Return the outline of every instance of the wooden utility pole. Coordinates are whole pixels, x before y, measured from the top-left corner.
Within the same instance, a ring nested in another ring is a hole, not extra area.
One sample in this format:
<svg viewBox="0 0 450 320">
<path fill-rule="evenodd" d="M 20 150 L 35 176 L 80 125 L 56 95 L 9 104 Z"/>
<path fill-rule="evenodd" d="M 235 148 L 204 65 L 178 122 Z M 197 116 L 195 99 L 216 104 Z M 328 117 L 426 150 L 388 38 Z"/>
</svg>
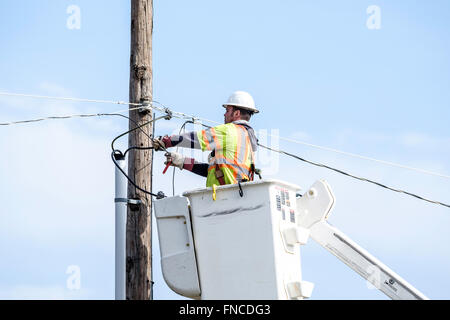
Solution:
<svg viewBox="0 0 450 320">
<path fill-rule="evenodd" d="M 140 199 L 142 203 L 137 207 L 128 206 L 127 217 L 126 244 L 126 300 L 143 300 L 152 299 L 152 246 L 151 237 L 152 199 L 150 195 L 136 189 L 133 185 L 128 183 L 128 199 Z M 152 100 L 152 46 L 153 12 L 153 0 L 131 0 L 131 35 L 130 68 L 129 102 L 137 103 Z M 152 150 L 135 150 L 130 153 L 128 167 L 129 177 L 141 188 L 151 192 L 152 181 L 151 180 L 152 174 L 151 170 L 153 157 Z M 142 130 L 135 130 L 129 136 L 129 146 L 149 147 L 151 142 L 146 134 L 150 135 L 153 131 L 153 123 L 144 127 L 145 134 Z M 129 123 L 130 130 L 135 127 L 135 123 L 142 124 L 152 119 L 152 113 L 141 113 L 135 110 L 130 110 L 130 117 L 133 121 Z"/>
</svg>

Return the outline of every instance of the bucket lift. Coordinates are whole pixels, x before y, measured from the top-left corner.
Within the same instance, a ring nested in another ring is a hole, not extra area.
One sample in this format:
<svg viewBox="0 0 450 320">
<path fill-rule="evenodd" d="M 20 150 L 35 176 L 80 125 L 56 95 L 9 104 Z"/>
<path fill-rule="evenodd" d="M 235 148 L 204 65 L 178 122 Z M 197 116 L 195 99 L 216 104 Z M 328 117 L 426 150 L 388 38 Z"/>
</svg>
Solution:
<svg viewBox="0 0 450 320">
<path fill-rule="evenodd" d="M 298 186 L 278 180 L 262 180 L 252 182 L 186 191 L 180 196 L 165 198 L 154 202 L 158 229 L 163 277 L 169 287 L 178 294 L 195 299 L 253 299 L 257 300 L 284 299 L 298 300 L 310 297 L 313 289 L 313 283 L 302 280 L 300 246 L 305 244 L 310 237 L 385 294 L 392 299 L 428 299 L 424 295 L 337 229 L 326 222 L 336 201 L 327 181 L 319 180 L 304 194 L 300 195 Z"/>
</svg>

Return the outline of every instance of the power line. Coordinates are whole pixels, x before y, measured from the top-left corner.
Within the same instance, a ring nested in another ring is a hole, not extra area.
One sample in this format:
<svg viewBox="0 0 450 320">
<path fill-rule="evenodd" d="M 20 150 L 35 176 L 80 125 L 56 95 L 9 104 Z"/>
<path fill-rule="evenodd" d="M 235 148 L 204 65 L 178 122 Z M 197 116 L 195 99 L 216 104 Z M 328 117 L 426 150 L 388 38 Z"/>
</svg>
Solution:
<svg viewBox="0 0 450 320">
<path fill-rule="evenodd" d="M 328 169 L 344 175 L 358 180 L 368 182 L 376 185 L 383 188 L 396 192 L 405 194 L 430 203 L 441 205 L 450 209 L 450 205 L 441 202 L 428 199 L 423 197 L 403 190 L 392 188 L 380 183 L 369 179 L 356 176 L 335 168 L 308 160 L 302 158 L 298 156 L 288 152 L 281 150 L 279 150 L 265 146 L 259 143 L 258 144 L 259 146 L 269 150 L 275 152 L 289 156 L 301 161 L 320 167 Z M 204 125 L 206 127 L 210 127 L 205 125 Z"/>
<path fill-rule="evenodd" d="M 392 162 L 377 159 L 352 153 L 347 152 L 336 149 L 331 148 L 317 145 L 296 140 L 276 135 L 268 134 L 268 136 L 282 140 L 311 147 L 328 151 L 341 154 L 352 157 L 375 162 L 382 164 L 400 168 L 418 172 L 443 178 L 450 179 L 449 175 L 438 173 L 427 170 L 422 169 L 404 165 Z M 200 120 L 211 123 L 216 124 L 222 124 L 212 120 L 199 118 L 182 113 L 178 112 L 171 111 L 174 116 L 175 117 L 183 119 L 192 119 L 196 124 L 195 120 Z M 178 117 L 175 115 L 181 115 Z"/>
<path fill-rule="evenodd" d="M 25 97 L 41 99 L 60 100 L 69 101 L 84 102 L 97 103 L 116 104 L 138 106 L 143 105 L 140 103 L 134 103 L 121 101 L 101 100 L 90 99 L 86 99 L 67 97 L 44 96 L 40 95 L 24 94 L 5 92 L 0 92 L 0 95 L 4 96 Z"/>
<path fill-rule="evenodd" d="M 61 116 L 51 116 L 33 119 L 24 120 L 1 123 L 0 122 L 0 126 L 5 126 L 21 124 L 29 123 L 38 122 L 46 120 L 57 120 L 75 118 L 86 118 L 90 117 L 109 116 L 120 116 L 129 119 L 129 118 L 119 113 L 121 112 L 125 112 L 125 111 L 141 109 L 142 108 L 129 108 L 131 109 L 121 110 L 115 111 L 111 113 L 104 113 L 82 114 L 65 115 Z"/>
<path fill-rule="evenodd" d="M 344 175 L 352 178 L 371 183 L 383 188 L 396 192 L 405 194 L 430 203 L 441 205 L 450 209 L 450 205 L 437 201 L 431 200 L 415 194 L 402 190 L 393 188 L 372 180 L 365 178 L 360 177 L 347 173 L 343 171 L 329 166 L 304 159 L 298 156 L 288 152 L 271 148 L 258 143 L 258 145 L 269 150 L 273 152 L 277 152 L 292 157 L 310 164 L 328 169 Z M 210 127 L 201 123 L 200 124 L 206 127 Z M 176 113 L 172 111 L 172 115 Z M 186 114 L 184 117 L 188 117 Z M 196 123 L 194 120 L 192 122 Z M 214 122 L 209 120 L 208 120 L 210 122 Z M 445 177 L 447 176 L 442 176 Z"/>
<path fill-rule="evenodd" d="M 301 141 L 296 140 L 275 135 L 268 134 L 269 136 L 277 138 L 290 142 L 298 144 L 304 145 L 315 148 L 333 152 L 360 159 L 367 160 L 383 164 L 396 167 L 410 170 L 418 172 L 445 178 L 450 179 L 450 176 L 422 169 L 404 165 L 392 162 L 373 158 L 356 154 L 343 151 L 336 149 L 321 146 Z"/>
<path fill-rule="evenodd" d="M 116 149 L 114 148 L 114 144 L 117 140 L 123 136 L 128 134 L 138 129 L 142 129 L 145 126 L 158 120 L 163 119 L 169 119 L 167 114 L 166 116 L 162 116 L 151 120 L 144 123 L 123 133 L 116 137 L 112 140 L 111 147 L 113 151 L 113 153 Z M 151 138 L 147 133 L 147 137 L 151 140 Z M 133 147 L 133 149 L 140 149 L 137 147 Z M 128 152 L 128 150 L 124 153 Z"/>
<path fill-rule="evenodd" d="M 120 158 L 125 156 L 118 150 L 114 150 L 111 154 L 111 157 L 114 164 L 127 179 L 135 188 L 143 192 L 152 196 L 156 197 L 157 199 L 164 198 L 165 196 L 162 192 L 155 194 L 139 187 L 123 170 L 117 162 L 116 160 L 116 156 Z M 150 150 L 154 147 L 149 147 Z"/>
<path fill-rule="evenodd" d="M 176 167 L 173 167 L 172 178 L 172 188 L 173 196 L 175 196 L 175 179 Z M 191 123 L 193 124 L 194 122 L 192 120 L 188 120 L 183 123 L 184 124 L 180 127 L 179 134 L 180 136 L 182 131 L 185 132 L 185 128 L 186 124 Z M 179 148 L 177 145 L 175 153 L 176 151 L 177 153 Z"/>
<path fill-rule="evenodd" d="M 299 160 L 316 166 L 325 168 L 350 177 L 363 181 L 368 182 L 387 189 L 399 193 L 403 193 L 416 198 L 422 200 L 435 204 L 441 205 L 450 208 L 450 205 L 436 201 L 428 199 L 406 191 L 393 188 L 372 180 L 356 176 L 335 168 L 308 160 L 302 158 L 298 156 L 288 152 L 281 150 L 274 149 L 260 144 L 258 145 L 269 150 L 275 152 L 289 156 Z"/>
<path fill-rule="evenodd" d="M 217 125 L 222 124 L 212 120 L 194 116 L 181 112 L 171 110 L 158 101 L 154 100 L 149 104 L 125 102 L 121 101 L 87 99 L 63 97 L 45 96 L 39 95 L 23 94 L 4 92 L 0 92 L 0 95 L 8 96 L 23 97 L 72 101 L 85 102 L 128 105 L 135 106 L 140 106 L 140 108 L 133 108 L 136 109 L 153 109 L 163 113 L 167 113 L 170 112 L 174 117 L 182 119 L 191 119 L 195 124 L 199 121 L 208 122 Z M 382 164 L 409 170 L 421 173 L 435 176 L 450 179 L 450 175 L 447 175 L 418 168 L 378 159 L 327 147 L 322 146 L 276 135 L 268 134 L 268 136 L 289 142 L 340 154 L 364 160 L 375 162 Z M 0 123 L 1 126 L 25 123 L 41 121 L 49 119 L 62 119 L 71 118 L 76 116 L 81 117 L 96 116 L 100 114 L 93 115 L 79 115 L 71 116 L 49 117 L 38 119 L 27 120 L 4 123 Z M 162 107 L 156 107 L 153 103 L 160 105 Z M 132 108 L 123 111 L 134 110 Z"/>
<path fill-rule="evenodd" d="M 162 104 L 154 100 L 152 102 L 160 105 L 162 107 L 157 107 L 153 105 L 141 103 L 134 103 L 116 102 L 104 100 L 97 100 L 70 98 L 49 97 L 43 96 L 4 93 L 0 92 L 0 95 L 24 96 L 28 97 L 48 99 L 57 99 L 90 102 L 127 104 L 130 105 L 137 105 L 141 107 L 128 109 L 114 113 L 104 113 L 77 115 L 53 117 L 49 117 L 37 119 L 19 121 L 7 123 L 0 123 L 0 125 L 7 125 L 40 121 L 48 119 L 65 119 L 75 117 L 89 117 L 107 115 L 116 115 L 124 116 L 117 113 L 137 109 L 146 109 L 152 111 L 153 109 L 166 114 L 166 115 L 145 123 L 126 132 L 120 135 L 114 139 L 111 145 L 113 150 L 112 157 L 115 164 L 114 158 L 114 154 L 117 150 L 114 149 L 114 142 L 119 138 L 135 130 L 140 129 L 151 122 L 164 118 L 169 119 L 172 117 L 183 119 L 190 119 L 192 123 L 199 123 L 198 120 L 218 124 L 218 122 L 211 120 L 197 117 L 180 112 L 174 111 L 166 107 Z M 389 187 L 372 180 L 355 176 L 338 169 L 330 167 L 326 165 L 313 162 L 282 150 L 278 150 L 259 144 L 262 147 L 274 152 L 287 155 L 316 166 L 323 167 L 353 178 L 371 183 L 395 192 L 403 193 L 428 202 L 444 206 L 450 208 L 450 205 L 436 201 L 430 200 L 409 192 Z M 381 163 L 399 167 L 446 178 L 450 178 L 450 176 L 439 174 L 425 170 L 415 168 L 401 165 L 390 162 L 379 160 L 345 152 L 338 150 L 319 146 L 273 135 L 269 135 L 288 141 L 308 145 L 313 147 L 344 154 L 367 160 L 376 161 Z M 127 178 L 135 187 L 144 192 L 149 193 L 148 191 L 141 189 L 133 183 L 127 175 Z M 148 148 L 131 147 L 131 149 L 144 150 Z M 207 126 L 200 122 L 201 125 Z"/>
<path fill-rule="evenodd" d="M 144 193 L 155 196 L 158 200 L 166 196 L 161 192 L 155 194 L 138 186 L 122 169 L 116 160 L 116 157 L 121 158 L 125 158 L 126 154 L 131 150 L 150 150 L 155 148 L 153 146 L 149 147 L 139 147 L 133 146 L 128 148 L 123 154 L 120 150 L 116 150 L 114 147 L 114 143 L 121 137 L 130 133 L 136 130 L 141 129 L 149 124 L 157 121 L 161 119 L 165 119 L 169 120 L 170 116 L 167 114 L 164 116 L 158 117 L 146 122 L 139 126 L 131 129 L 121 134 L 113 139 L 111 144 L 112 150 L 111 157 L 114 164 L 121 172 L 134 187 Z"/>
</svg>

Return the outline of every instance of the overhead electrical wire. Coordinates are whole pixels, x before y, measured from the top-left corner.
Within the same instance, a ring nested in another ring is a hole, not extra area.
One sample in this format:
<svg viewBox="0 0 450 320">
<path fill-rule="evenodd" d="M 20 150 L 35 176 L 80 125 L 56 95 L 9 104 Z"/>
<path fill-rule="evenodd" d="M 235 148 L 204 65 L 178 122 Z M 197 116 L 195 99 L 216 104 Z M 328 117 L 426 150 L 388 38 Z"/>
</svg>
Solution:
<svg viewBox="0 0 450 320">
<path fill-rule="evenodd" d="M 80 114 L 61 116 L 54 116 L 36 119 L 18 121 L 14 122 L 6 123 L 0 123 L 0 125 L 7 125 L 24 123 L 28 123 L 37 122 L 45 120 L 54 120 L 74 118 L 78 117 L 81 118 L 93 117 L 102 116 L 118 116 L 127 119 L 132 122 L 137 126 L 129 131 L 133 131 L 139 129 L 150 139 L 151 139 L 150 135 L 145 132 L 142 128 L 149 123 L 138 126 L 137 122 L 131 118 L 122 114 L 116 112 L 120 112 L 140 109 L 142 108 L 130 108 L 132 109 L 121 110 L 111 113 L 106 113 L 84 114 Z M 141 149 L 136 147 L 131 148 L 134 149 Z M 122 135 L 128 134 L 127 132 Z M 114 147 L 112 146 L 112 147 L 114 151 Z"/>
<path fill-rule="evenodd" d="M 401 168 L 426 174 L 440 177 L 450 179 L 450 176 L 422 169 L 404 165 L 392 162 L 373 158 L 352 153 L 343 151 L 336 149 L 321 146 L 305 142 L 292 139 L 270 134 L 267 135 L 282 140 L 311 147 L 344 155 L 352 157 L 375 162 L 395 167 Z"/>
<path fill-rule="evenodd" d="M 51 116 L 39 118 L 24 120 L 1 123 L 0 122 L 0 126 L 5 126 L 21 124 L 29 123 L 38 122 L 46 120 L 58 120 L 74 118 L 87 118 L 91 117 L 110 116 L 118 116 L 126 118 L 130 120 L 132 120 L 130 118 L 124 115 L 120 114 L 120 112 L 123 112 L 133 110 L 142 109 L 140 108 L 130 108 L 132 109 L 120 110 L 109 113 L 103 113 L 81 114 L 66 115 L 58 116 Z"/>
<path fill-rule="evenodd" d="M 123 171 L 118 165 L 114 158 L 114 154 L 120 151 L 114 149 L 114 142 L 121 137 L 135 130 L 140 129 L 150 123 L 163 118 L 169 119 L 172 117 L 191 120 L 184 123 L 198 123 L 206 127 L 208 126 L 199 121 L 209 122 L 215 124 L 222 124 L 215 121 L 197 117 L 180 112 L 174 111 L 166 107 L 162 104 L 154 100 L 150 103 L 131 103 L 119 101 L 98 100 L 73 98 L 53 97 L 10 93 L 0 92 L 0 95 L 29 97 L 36 98 L 65 100 L 85 102 L 110 103 L 141 106 L 133 109 L 141 109 L 156 110 L 165 114 L 165 116 L 159 117 L 152 120 L 130 130 L 116 137 L 111 143 L 112 149 L 112 154 L 113 162 L 134 186 L 141 191 L 157 197 L 160 196 L 152 193 L 137 186 Z M 393 188 L 372 180 L 355 176 L 338 169 L 322 164 L 307 160 L 288 152 L 268 147 L 261 144 L 258 145 L 271 151 L 286 155 L 307 163 L 334 171 L 349 177 L 374 184 L 392 191 L 405 194 L 427 202 L 444 206 L 450 209 L 450 205 L 441 202 L 428 199 L 406 191 Z M 450 176 L 444 175 L 421 169 L 401 165 L 394 163 L 362 156 L 338 150 L 306 143 L 274 135 L 268 135 L 273 137 L 277 137 L 283 140 L 306 145 L 317 148 L 377 162 L 406 169 L 412 170 L 427 174 L 446 178 L 450 178 Z M 102 113 L 82 115 L 61 116 L 19 121 L 4 123 L 0 123 L 0 125 L 9 125 L 23 123 L 40 121 L 48 119 L 64 119 L 76 117 L 89 117 L 107 115 L 118 115 L 119 110 L 114 113 Z M 154 147 L 141 147 L 131 146 L 125 153 L 133 149 L 140 150 L 152 149 Z M 158 103 L 161 107 L 157 107 L 152 103 Z M 129 111 L 134 108 L 130 108 L 123 111 Z M 126 118 L 131 119 L 123 115 L 120 115 Z"/>
<path fill-rule="evenodd" d="M 168 118 L 167 114 L 166 116 L 162 116 L 157 118 L 155 118 L 142 124 L 137 127 L 131 129 L 123 133 L 116 137 L 112 140 L 111 147 L 113 151 L 117 149 L 114 148 L 114 143 L 120 138 L 138 129 L 140 129 L 144 127 L 145 126 L 149 125 L 149 124 L 161 119 L 166 119 Z M 140 147 L 131 147 L 134 149 L 138 149 L 142 147 Z M 148 136 L 150 140 L 151 139 L 149 135 L 147 133 L 147 138 Z M 128 151 L 127 149 L 126 153 Z"/>
<path fill-rule="evenodd" d="M 85 102 L 97 103 L 116 104 L 127 105 L 136 106 L 140 106 L 143 104 L 139 103 L 134 103 L 121 101 L 101 100 L 91 99 L 87 99 L 68 97 L 43 96 L 43 95 L 24 94 L 7 92 L 0 92 L 0 95 L 4 96 L 25 97 L 41 99 L 60 100 L 68 101 Z"/>
<path fill-rule="evenodd" d="M 157 198 L 161 198 L 165 197 L 165 195 L 161 193 L 157 194 L 153 193 L 138 186 L 123 170 L 117 162 L 115 157 L 116 155 L 120 157 L 124 156 L 123 155 L 119 150 L 114 150 L 111 154 L 111 158 L 114 164 L 134 187 L 144 193 L 148 194 Z M 148 148 L 152 148 L 154 147 L 150 147 Z"/>
<path fill-rule="evenodd" d="M 173 167 L 172 178 L 172 191 L 174 197 L 175 195 L 175 179 L 176 167 Z M 190 120 L 186 120 L 180 128 L 179 133 L 180 136 L 182 131 L 184 132 L 186 124 L 190 123 L 194 124 L 194 121 Z M 178 145 L 176 148 L 176 153 L 178 150 Z"/>
<path fill-rule="evenodd" d="M 114 143 L 120 138 L 132 132 L 159 120 L 161 119 L 165 119 L 169 120 L 171 117 L 168 113 L 164 116 L 158 117 L 144 123 L 137 127 L 131 129 L 125 132 L 114 138 L 111 144 L 112 149 L 111 158 L 114 164 L 134 187 L 144 193 L 148 194 L 157 198 L 158 200 L 166 196 L 161 192 L 157 194 L 151 192 L 140 187 L 129 177 L 127 173 L 124 172 L 116 160 L 116 155 L 120 158 L 125 158 L 126 154 L 131 150 L 147 150 L 154 149 L 154 146 L 144 147 L 140 147 L 132 146 L 127 149 L 123 154 L 120 150 L 116 150 L 114 147 Z"/>
<path fill-rule="evenodd" d="M 298 156 L 291 153 L 285 151 L 272 148 L 259 144 L 258 145 L 271 151 L 286 155 L 307 163 L 320 167 L 328 169 L 344 175 L 348 176 L 352 178 L 371 183 L 389 190 L 396 192 L 405 194 L 416 198 L 422 200 L 435 204 L 441 205 L 450 208 L 450 205 L 440 202 L 428 199 L 412 193 L 406 191 L 393 188 L 372 180 L 356 176 L 335 168 L 308 160 L 302 158 Z"/>
<path fill-rule="evenodd" d="M 336 149 L 313 144 L 293 139 L 287 138 L 278 135 L 268 134 L 268 136 L 289 142 L 327 151 L 336 153 L 352 157 L 375 162 L 386 165 L 414 171 L 421 173 L 435 176 L 443 178 L 450 179 L 450 176 L 443 174 L 400 164 L 388 161 L 377 159 L 348 152 Z M 217 125 L 220 125 L 221 123 L 211 120 L 197 117 L 180 112 L 175 111 L 171 110 L 172 116 L 182 119 L 192 119 L 196 124 L 198 119 L 199 120 Z M 167 109 L 165 106 L 158 102 L 154 101 L 164 107 L 163 111 Z M 161 111 L 161 109 L 158 110 Z"/>
<path fill-rule="evenodd" d="M 6 96 L 23 97 L 58 100 L 82 102 L 117 104 L 133 106 L 138 106 L 134 108 L 129 108 L 111 113 L 76 114 L 60 116 L 52 116 L 34 119 L 15 121 L 4 123 L 0 123 L 0 126 L 4 126 L 21 124 L 37 122 L 47 120 L 51 120 L 75 118 L 80 118 L 104 116 L 119 116 L 125 118 L 134 123 L 135 127 L 116 137 L 111 143 L 112 151 L 111 157 L 114 164 L 135 188 L 143 192 L 159 198 L 164 197 L 163 193 L 155 194 L 139 187 L 122 169 L 118 164 L 115 158 L 115 155 L 120 155 L 124 157 L 131 150 L 146 150 L 153 149 L 153 147 L 139 147 L 133 146 L 127 149 L 124 154 L 114 148 L 114 143 L 121 137 L 134 131 L 140 129 L 151 141 L 151 137 L 142 128 L 151 123 L 161 119 L 170 117 L 169 112 L 170 111 L 159 108 L 154 108 L 159 111 L 166 112 L 166 116 L 159 117 L 138 126 L 137 122 L 129 117 L 121 114 L 118 112 L 127 112 L 135 110 L 151 109 L 153 108 L 144 103 L 134 103 L 119 101 L 103 100 L 85 99 L 62 97 L 46 96 L 26 94 L 21 94 L 5 92 L 0 92 L 0 95 Z"/>
<path fill-rule="evenodd" d="M 297 159 L 298 160 L 303 161 L 310 164 L 328 169 L 344 175 L 358 180 L 368 182 L 376 185 L 383 188 L 396 192 L 405 194 L 427 202 L 439 205 L 450 208 L 450 205 L 437 201 L 431 200 L 421 196 L 402 190 L 389 187 L 381 183 L 368 179 L 360 177 L 350 174 L 338 169 L 322 164 L 307 160 L 300 157 L 291 153 L 281 150 L 279 150 L 265 146 L 259 143 L 258 145 L 269 150 L 273 152 L 277 152 Z M 200 124 L 206 127 L 210 127 L 201 123 Z M 184 115 L 185 118 L 190 116 Z M 172 114 L 176 114 L 176 113 L 172 111 Z M 196 122 L 193 120 L 194 124 Z M 191 118 L 194 119 L 194 117 Z"/>
<path fill-rule="evenodd" d="M 78 98 L 62 97 L 47 96 L 27 94 L 22 94 L 6 92 L 0 92 L 0 95 L 8 96 L 23 97 L 72 101 L 113 104 L 120 104 L 134 106 L 139 106 L 139 108 L 133 108 L 135 109 L 150 108 L 165 113 L 168 109 L 172 114 L 173 116 L 182 119 L 191 119 L 195 122 L 199 121 L 208 122 L 217 125 L 221 123 L 208 119 L 197 117 L 181 112 L 170 110 L 161 103 L 155 100 L 151 101 L 149 104 L 141 103 L 135 103 L 119 101 L 109 100 L 82 99 Z M 278 135 L 268 134 L 268 136 L 289 142 L 323 150 L 361 159 L 395 167 L 444 178 L 450 179 L 450 175 L 447 175 L 431 171 L 387 161 L 365 156 L 336 149 L 322 146 L 284 137 Z M 8 125 L 32 122 L 40 121 L 50 119 L 63 119 L 77 116 L 82 117 L 82 115 L 70 116 L 50 117 L 38 119 L 18 121 L 6 123 L 0 123 L 3 126 Z M 100 114 L 95 114 L 93 115 L 85 115 L 88 116 L 96 116 Z M 157 104 L 161 106 L 160 108 L 152 104 Z M 134 110 L 132 108 L 122 111 Z M 121 111 L 116 111 L 117 113 Z"/>
</svg>

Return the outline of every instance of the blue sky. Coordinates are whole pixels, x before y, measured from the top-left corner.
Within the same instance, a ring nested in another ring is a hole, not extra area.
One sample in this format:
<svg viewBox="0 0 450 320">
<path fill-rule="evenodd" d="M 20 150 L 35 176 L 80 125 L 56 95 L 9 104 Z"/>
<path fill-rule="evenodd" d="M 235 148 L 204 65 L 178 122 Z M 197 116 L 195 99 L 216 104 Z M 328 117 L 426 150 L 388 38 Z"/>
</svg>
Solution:
<svg viewBox="0 0 450 320">
<path fill-rule="evenodd" d="M 155 1 L 153 51 L 154 99 L 176 110 L 221 122 L 223 118 L 222 103 L 234 89 L 252 93 L 261 112 L 251 120 L 256 130 L 276 130 L 284 137 L 450 175 L 450 143 L 450 66 L 449 3 L 445 1 L 263 1 L 192 1 Z M 128 127 L 127 120 L 108 118 L 51 121 L 0 128 L 0 200 L 2 204 L 0 219 L 0 298 L 114 299 L 114 169 L 110 159 L 110 141 Z M 9 0 L 0 2 L 0 91 L 111 100 L 128 100 L 130 10 L 128 1 L 55 1 Z M 319 179 L 327 179 L 338 200 L 329 221 L 432 299 L 448 299 L 450 286 L 449 209 L 398 194 L 284 157 L 276 158 L 276 171 L 266 163 L 265 177 L 282 179 L 306 188 Z M 319 162 L 439 201 L 449 203 L 450 180 L 388 166 L 280 140 L 279 147 L 313 161 Z M 364 280 L 311 241 L 302 250 L 304 279 L 316 283 L 312 299 L 385 299 L 384 294 L 368 289 Z M 124 106 L 0 97 L 0 122 L 45 116 L 122 110 Z M 155 233 L 154 270 L 156 299 L 180 299 L 165 286 L 160 272 L 159 256 Z M 163 158 L 157 153 L 154 165 L 154 190 L 172 194 L 171 175 L 162 175 Z M 180 171 L 176 177 L 176 193 L 203 185 L 203 179 Z M 365 25 L 370 16 L 366 11 L 370 5 L 379 6 L 381 14 L 381 29 L 371 30 Z M 67 289 L 67 267 L 79 266 L 82 286 L 77 290 Z M 67 29 L 67 9 L 71 4 L 80 7 L 80 29 Z M 175 120 L 157 123 L 156 131 L 160 134 L 177 132 L 182 122 Z M 125 139 L 118 144 L 126 148 Z"/>
</svg>

